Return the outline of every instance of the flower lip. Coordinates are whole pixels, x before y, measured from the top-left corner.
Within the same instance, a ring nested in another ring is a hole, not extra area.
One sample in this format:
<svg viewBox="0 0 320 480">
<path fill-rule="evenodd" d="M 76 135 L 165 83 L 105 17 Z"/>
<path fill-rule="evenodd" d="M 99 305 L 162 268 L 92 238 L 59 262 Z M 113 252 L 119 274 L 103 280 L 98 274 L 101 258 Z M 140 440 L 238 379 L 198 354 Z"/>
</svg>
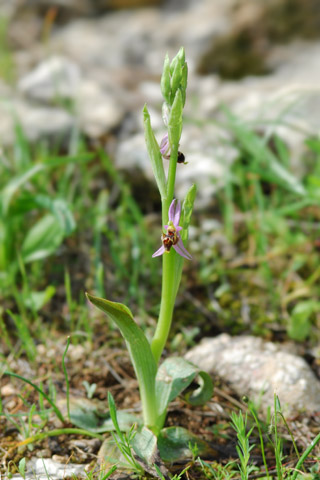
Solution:
<svg viewBox="0 0 320 480">
<path fill-rule="evenodd" d="M 171 203 L 168 214 L 169 218 L 168 225 L 165 225 L 166 233 L 162 234 L 161 238 L 163 245 L 151 256 L 154 257 L 159 256 L 166 252 L 166 254 L 170 252 L 171 246 L 181 256 L 191 261 L 192 257 L 189 253 L 184 246 L 179 232 L 183 229 L 179 224 L 181 213 L 181 204 L 179 200 L 174 199 Z"/>
</svg>

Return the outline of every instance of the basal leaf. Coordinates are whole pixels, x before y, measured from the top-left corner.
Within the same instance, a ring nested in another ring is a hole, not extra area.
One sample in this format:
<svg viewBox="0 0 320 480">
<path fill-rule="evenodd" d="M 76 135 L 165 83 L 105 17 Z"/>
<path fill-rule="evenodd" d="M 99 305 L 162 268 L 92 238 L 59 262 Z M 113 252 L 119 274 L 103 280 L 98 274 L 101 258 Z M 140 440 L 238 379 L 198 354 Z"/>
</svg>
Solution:
<svg viewBox="0 0 320 480">
<path fill-rule="evenodd" d="M 188 387 L 198 373 L 198 369 L 190 363 L 180 357 L 173 357 L 165 360 L 159 367 L 156 378 L 156 393 L 159 417 L 167 410 L 168 404 L 178 396 L 184 389 Z"/>
<path fill-rule="evenodd" d="M 189 404 L 196 406 L 199 405 L 203 405 L 212 398 L 213 391 L 213 383 L 211 378 L 209 374 L 201 370 L 198 374 L 198 380 L 199 386 L 196 390 L 186 393 L 185 398 Z"/>
<path fill-rule="evenodd" d="M 162 460 L 168 462 L 184 461 L 193 457 L 192 449 L 196 449 L 198 455 L 202 457 L 209 455 L 213 457 L 217 456 L 217 452 L 212 449 L 209 444 L 184 428 L 180 427 L 169 427 L 161 430 L 161 431 L 158 437 L 158 447 L 160 454 Z"/>
<path fill-rule="evenodd" d="M 152 431 L 145 427 L 144 427 L 139 431 L 137 432 L 132 441 L 132 447 L 137 455 L 142 459 L 148 464 L 154 464 L 157 459 L 157 437 Z"/>
<path fill-rule="evenodd" d="M 147 472 L 154 478 L 159 478 L 163 480 L 171 478 L 167 469 L 160 457 L 160 454 L 157 445 L 157 436 L 149 429 L 143 427 L 142 429 L 138 430 L 131 442 L 131 446 L 135 453 L 135 461 Z"/>
<path fill-rule="evenodd" d="M 156 403 L 155 392 L 155 379 L 157 367 L 151 351 L 150 345 L 142 330 L 134 321 L 131 311 L 124 305 L 119 303 L 113 302 L 87 294 L 88 299 L 98 308 L 102 310 L 110 318 L 115 322 L 125 340 L 136 375 L 139 383 L 140 393 L 144 416 L 144 423 L 147 425 L 156 425 L 157 413 L 155 407 Z"/>
<path fill-rule="evenodd" d="M 153 132 L 151 125 L 150 117 L 146 104 L 143 110 L 143 120 L 145 133 L 145 137 L 146 145 L 153 171 L 160 194 L 162 199 L 166 198 L 166 179 L 163 164 L 163 160 L 161 155 L 159 146 Z"/>
<path fill-rule="evenodd" d="M 83 398 L 84 399 L 72 399 L 70 402 L 70 421 L 76 426 L 95 433 L 100 433 L 114 431 L 114 425 L 109 412 L 103 415 L 98 412 L 95 404 L 87 399 Z M 133 423 L 139 423 L 139 419 L 131 414 L 120 410 L 117 414 L 119 427 L 121 431 L 129 431 Z"/>
<path fill-rule="evenodd" d="M 210 376 L 191 363 L 180 357 L 167 358 L 159 367 L 156 379 L 156 391 L 157 405 L 159 417 L 164 421 L 164 417 L 169 403 L 173 400 L 188 387 L 198 375 L 201 379 L 199 388 L 193 393 L 188 394 L 187 401 L 196 405 L 203 404 L 211 398 L 213 389 L 212 382 Z"/>
</svg>

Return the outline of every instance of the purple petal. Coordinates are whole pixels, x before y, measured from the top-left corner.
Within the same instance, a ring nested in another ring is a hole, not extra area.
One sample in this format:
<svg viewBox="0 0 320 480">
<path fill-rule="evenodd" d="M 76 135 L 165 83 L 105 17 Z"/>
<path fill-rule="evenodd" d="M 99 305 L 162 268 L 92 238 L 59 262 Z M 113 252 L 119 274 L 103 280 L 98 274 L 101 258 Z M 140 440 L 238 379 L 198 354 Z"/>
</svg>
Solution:
<svg viewBox="0 0 320 480">
<path fill-rule="evenodd" d="M 160 145 L 160 152 L 162 156 L 167 154 L 167 153 L 169 150 L 170 144 L 169 146 L 168 134 L 166 134 L 162 139 Z"/>
<path fill-rule="evenodd" d="M 163 245 L 152 255 L 152 257 L 156 257 L 162 255 L 165 251 L 165 249 Z"/>
<path fill-rule="evenodd" d="M 179 226 L 180 217 L 181 213 L 181 204 L 179 200 L 174 199 L 171 204 L 169 208 L 168 217 L 169 215 L 169 221 L 171 221 L 176 228 Z"/>
<path fill-rule="evenodd" d="M 173 245 L 173 247 L 178 254 L 191 261 L 192 257 L 189 252 L 188 252 L 184 246 L 182 241 L 181 239 L 181 237 L 176 245 Z"/>
</svg>

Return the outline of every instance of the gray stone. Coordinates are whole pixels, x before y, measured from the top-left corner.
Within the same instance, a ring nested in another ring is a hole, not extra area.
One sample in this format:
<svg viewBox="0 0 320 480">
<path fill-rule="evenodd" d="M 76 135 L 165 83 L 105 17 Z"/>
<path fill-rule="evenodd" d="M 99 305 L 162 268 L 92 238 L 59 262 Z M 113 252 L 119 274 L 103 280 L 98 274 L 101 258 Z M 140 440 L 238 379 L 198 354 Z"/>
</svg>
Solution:
<svg viewBox="0 0 320 480">
<path fill-rule="evenodd" d="M 261 406 L 262 410 L 266 413 L 268 407 L 272 407 L 274 402 L 274 394 L 278 394 L 284 413 L 292 415 L 302 411 L 313 412 L 320 412 L 320 383 L 304 359 L 286 350 L 280 345 L 264 341 L 260 338 L 249 336 L 240 336 L 232 337 L 226 334 L 222 334 L 217 337 L 203 339 L 200 344 L 186 354 L 186 358 L 208 372 L 218 376 L 228 383 L 239 396 L 246 396 Z"/>
<path fill-rule="evenodd" d="M 6 100 L 0 100 L 0 136 L 2 145 L 10 145 L 14 143 L 15 137 L 15 126 L 18 122 L 22 127 L 26 136 L 31 141 L 36 141 L 42 138 L 47 137 L 53 138 L 59 136 L 68 135 L 73 127 L 74 123 L 71 115 L 63 109 L 57 107 L 37 106 L 30 104 L 30 103 L 20 99 L 7 98 Z"/>
<path fill-rule="evenodd" d="M 219 105 L 224 104 L 239 117 L 268 135 L 276 131 L 288 145 L 292 159 L 297 164 L 305 147 L 306 132 L 317 135 L 320 122 L 318 81 L 320 70 L 319 56 L 320 43 L 310 44 L 299 42 L 274 49 L 270 58 L 274 71 L 266 77 L 250 77 L 237 82 L 224 82 L 216 75 L 202 77 L 194 73 L 199 55 L 213 39 L 227 31 L 232 23 L 234 0 L 215 2 L 211 0 L 191 0 L 182 8 L 156 8 L 116 11 L 98 17 L 77 19 L 53 29 L 48 44 L 42 44 L 13 53 L 18 75 L 22 76 L 18 87 L 29 100 L 51 103 L 59 97 L 72 100 L 74 106 L 71 123 L 90 137 L 97 138 L 120 125 L 115 155 L 117 164 L 129 168 L 141 167 L 151 179 L 152 175 L 143 140 L 141 113 L 144 102 L 148 103 L 153 125 L 160 140 L 163 130 L 159 81 L 166 50 L 172 58 L 181 45 L 185 46 L 190 71 L 185 116 L 188 120 L 185 124 L 180 148 L 186 156 L 188 165 L 179 166 L 177 178 L 177 195 L 183 196 L 190 183 L 199 183 L 198 206 L 206 206 L 224 180 L 226 171 L 237 151 L 229 147 L 228 128 L 218 127 L 213 123 L 219 114 Z M 129 131 L 126 131 L 122 121 L 127 112 L 133 120 Z M 47 60 L 48 46 L 53 57 Z M 12 132 L 7 136 L 14 139 Z M 61 115 L 72 115 L 66 112 Z"/>
<path fill-rule="evenodd" d="M 119 125 L 124 115 L 124 110 L 120 103 L 114 98 L 112 93 L 102 89 L 98 84 L 89 80 L 82 82 L 77 91 L 75 102 L 75 115 L 81 130 L 91 138 L 97 138 L 107 133 L 112 129 Z"/>
<path fill-rule="evenodd" d="M 77 64 L 62 56 L 54 56 L 38 64 L 36 68 L 21 78 L 18 84 L 18 89 L 29 98 L 49 102 L 56 101 L 59 99 L 74 99 L 77 93 L 79 87 L 81 76 L 80 69 Z"/>
<path fill-rule="evenodd" d="M 66 99 L 72 101 L 72 106 L 70 112 L 74 126 L 79 127 L 81 131 L 91 138 L 97 138 L 107 133 L 121 122 L 124 114 L 122 106 L 114 97 L 114 95 L 110 88 L 100 86 L 98 82 L 83 76 L 78 65 L 74 62 L 65 57 L 59 56 L 54 56 L 37 65 L 34 69 L 22 78 L 18 84 L 18 88 L 22 94 L 30 100 L 52 104 Z M 35 108 L 30 105 L 30 109 Z"/>
<path fill-rule="evenodd" d="M 70 463 L 67 458 L 65 463 L 58 462 L 52 459 L 46 458 L 40 458 L 38 459 L 34 458 L 27 462 L 26 474 L 23 478 L 20 474 L 15 474 L 10 477 L 15 480 L 20 480 L 24 479 L 31 480 L 35 478 L 38 480 L 47 480 L 49 477 L 53 480 L 60 480 L 66 478 L 76 478 L 74 477 L 82 478 L 86 478 L 86 469 L 87 465 Z"/>
</svg>

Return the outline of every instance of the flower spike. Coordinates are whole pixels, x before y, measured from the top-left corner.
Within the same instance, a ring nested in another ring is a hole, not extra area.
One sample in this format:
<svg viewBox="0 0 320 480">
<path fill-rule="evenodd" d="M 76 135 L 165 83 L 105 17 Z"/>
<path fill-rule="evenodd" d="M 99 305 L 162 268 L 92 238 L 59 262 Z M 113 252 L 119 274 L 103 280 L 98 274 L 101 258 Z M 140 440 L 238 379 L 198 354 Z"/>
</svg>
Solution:
<svg viewBox="0 0 320 480">
<path fill-rule="evenodd" d="M 172 246 L 176 252 L 181 256 L 191 261 L 192 257 L 189 253 L 184 246 L 179 232 L 183 229 L 179 224 L 181 213 L 181 204 L 179 200 L 174 199 L 170 205 L 168 214 L 169 218 L 168 225 L 165 225 L 166 232 L 161 235 L 162 245 L 152 256 L 153 257 L 159 256 L 165 253 L 169 253 Z"/>
</svg>

